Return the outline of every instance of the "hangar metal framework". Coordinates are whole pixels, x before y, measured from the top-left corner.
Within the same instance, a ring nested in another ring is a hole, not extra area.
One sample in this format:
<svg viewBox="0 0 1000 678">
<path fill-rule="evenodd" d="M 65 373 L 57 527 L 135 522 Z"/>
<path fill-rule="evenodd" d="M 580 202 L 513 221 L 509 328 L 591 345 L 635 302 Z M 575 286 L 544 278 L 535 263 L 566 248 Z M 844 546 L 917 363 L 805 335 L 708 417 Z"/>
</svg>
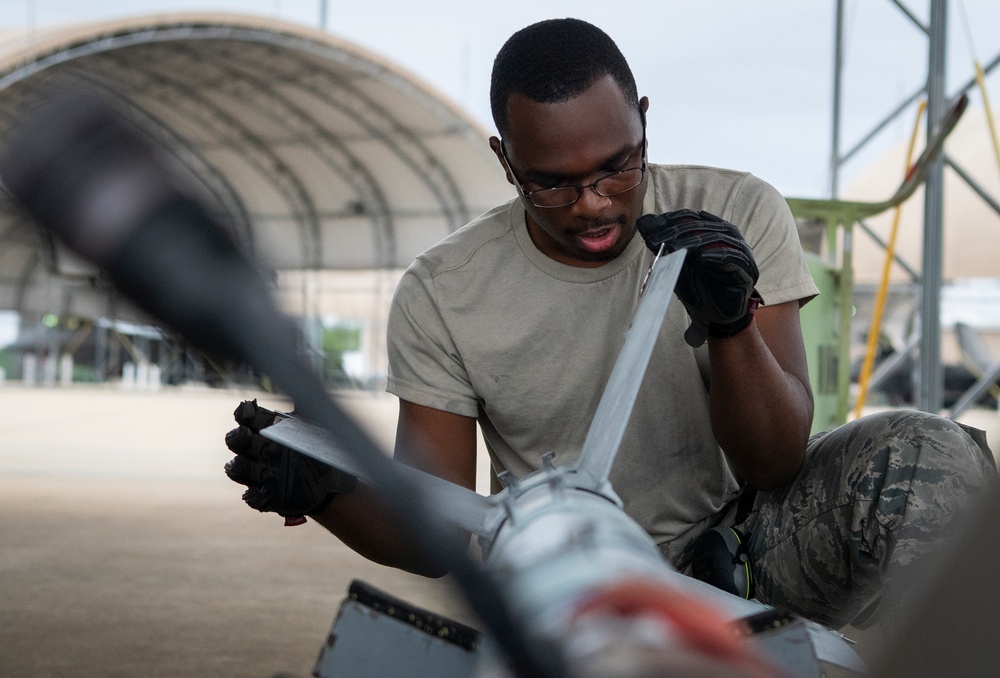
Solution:
<svg viewBox="0 0 1000 678">
<path fill-rule="evenodd" d="M 941 307 L 944 183 L 944 167 L 951 169 L 996 213 L 1000 215 L 1000 204 L 956 159 L 945 152 L 932 165 L 928 174 L 924 194 L 924 226 L 922 263 L 918 274 L 911 265 L 897 257 L 897 262 L 910 274 L 918 291 L 918 328 L 896 359 L 873 376 L 872 387 L 913 351 L 919 352 L 919 360 L 915 362 L 916 406 L 923 411 L 939 412 L 943 399 L 943 373 L 941 363 Z M 841 133 L 841 115 L 844 62 L 845 0 L 836 0 L 835 15 L 832 134 L 830 168 L 830 191 L 833 198 L 838 196 L 840 175 L 843 165 L 867 146 L 891 123 L 916 105 L 923 96 L 927 99 L 927 138 L 937 129 L 946 112 L 949 100 L 976 87 L 976 78 L 970 79 L 951 92 L 946 91 L 946 66 L 949 8 L 948 0 L 929 0 L 928 20 L 921 19 L 901 0 L 889 0 L 905 19 L 927 37 L 927 78 L 925 84 L 907 97 L 849 149 L 842 152 Z M 857 225 L 884 248 L 885 242 L 863 220 Z M 984 75 L 992 72 L 1000 63 L 1000 53 L 982 67 Z M 844 235 L 850 241 L 849 227 Z"/>
<path fill-rule="evenodd" d="M 0 41 L 0 137 L 54 86 L 81 81 L 101 86 L 157 140 L 214 207 L 217 215 L 252 256 L 274 272 L 389 271 L 405 268 L 417 254 L 490 207 L 513 196 L 487 143 L 488 132 L 439 93 L 401 68 L 354 45 L 307 27 L 247 15 L 185 15 L 140 18 L 115 22 L 10 32 Z M 15 310 L 30 325 L 47 312 L 63 316 L 136 318 L 134 310 L 118 300 L 99 275 L 35 229 L 7 198 L 0 199 L 0 309 Z M 300 309 L 319 310 L 318 286 L 299 274 Z M 386 277 L 370 274 L 371 285 L 385 287 Z"/>
</svg>

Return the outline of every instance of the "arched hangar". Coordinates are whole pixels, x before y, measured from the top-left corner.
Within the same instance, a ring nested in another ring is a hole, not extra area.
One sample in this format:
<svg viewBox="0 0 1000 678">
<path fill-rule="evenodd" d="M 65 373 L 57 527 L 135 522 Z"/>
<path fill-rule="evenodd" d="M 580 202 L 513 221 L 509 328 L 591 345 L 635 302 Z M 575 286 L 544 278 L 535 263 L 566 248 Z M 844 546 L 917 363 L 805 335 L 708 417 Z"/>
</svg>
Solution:
<svg viewBox="0 0 1000 678">
<path fill-rule="evenodd" d="M 114 22 L 7 32 L 0 41 L 0 140 L 52 85 L 72 76 L 105 87 L 177 159 L 212 198 L 226 224 L 253 255 L 275 271 L 380 271 L 402 269 L 421 251 L 512 193 L 487 145 L 488 132 L 454 104 L 402 68 L 325 32 L 257 16 L 188 14 L 137 18 Z M 128 315 L 95 274 L 38 231 L 5 198 L 0 200 L 0 310 L 18 310 L 27 321 L 44 313 L 90 317 Z"/>
</svg>

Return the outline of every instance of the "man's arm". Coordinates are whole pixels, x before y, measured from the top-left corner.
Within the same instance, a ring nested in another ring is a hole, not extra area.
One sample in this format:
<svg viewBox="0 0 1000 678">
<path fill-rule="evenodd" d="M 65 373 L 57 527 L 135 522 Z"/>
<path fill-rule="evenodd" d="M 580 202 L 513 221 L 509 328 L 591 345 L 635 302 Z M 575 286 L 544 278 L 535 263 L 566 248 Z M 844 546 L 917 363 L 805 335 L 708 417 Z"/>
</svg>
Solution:
<svg viewBox="0 0 1000 678">
<path fill-rule="evenodd" d="M 813 404 L 799 319 L 799 303 L 794 301 L 764 307 L 755 287 L 759 274 L 752 249 L 735 226 L 708 212 L 683 209 L 658 215 L 644 215 L 636 225 L 651 251 L 685 249 L 689 250 L 675 291 L 693 320 L 685 333 L 686 342 L 695 348 L 708 340 L 710 367 L 710 414 L 714 436 L 737 471 L 752 487 L 772 491 L 793 479 L 802 464 L 812 418 Z"/>
<path fill-rule="evenodd" d="M 470 489 L 475 490 L 477 441 L 475 419 L 400 400 L 394 459 Z M 356 552 L 375 562 L 427 576 L 441 576 L 447 573 L 435 569 L 418 555 L 416 549 L 379 502 L 371 486 L 359 482 L 355 493 L 335 497 L 323 513 L 314 518 Z"/>
<path fill-rule="evenodd" d="M 753 321 L 746 329 L 730 338 L 708 338 L 710 362 L 710 408 L 713 431 L 717 440 L 734 466 L 750 485 L 761 490 L 775 489 L 792 480 L 803 463 L 813 412 L 813 402 L 799 318 L 799 302 L 792 301 L 771 307 L 762 305 L 755 313 Z"/>
</svg>

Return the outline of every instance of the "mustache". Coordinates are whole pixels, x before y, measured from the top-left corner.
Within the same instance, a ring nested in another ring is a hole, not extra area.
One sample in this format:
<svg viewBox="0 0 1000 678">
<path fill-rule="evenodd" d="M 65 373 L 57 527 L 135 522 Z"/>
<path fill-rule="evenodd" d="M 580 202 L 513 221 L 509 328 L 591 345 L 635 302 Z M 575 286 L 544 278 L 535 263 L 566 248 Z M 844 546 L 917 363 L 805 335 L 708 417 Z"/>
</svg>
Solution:
<svg viewBox="0 0 1000 678">
<path fill-rule="evenodd" d="M 595 220 L 589 220 L 571 228 L 566 231 L 569 235 L 573 236 L 617 226 L 625 226 L 625 217 L 621 217 L 610 218 Z"/>
</svg>

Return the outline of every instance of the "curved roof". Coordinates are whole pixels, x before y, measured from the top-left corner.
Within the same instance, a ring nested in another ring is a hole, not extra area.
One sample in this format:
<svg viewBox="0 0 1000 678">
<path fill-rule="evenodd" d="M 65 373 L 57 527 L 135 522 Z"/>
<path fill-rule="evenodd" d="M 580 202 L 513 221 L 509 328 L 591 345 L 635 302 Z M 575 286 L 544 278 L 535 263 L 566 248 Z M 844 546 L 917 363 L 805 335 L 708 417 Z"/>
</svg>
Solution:
<svg viewBox="0 0 1000 678">
<path fill-rule="evenodd" d="M 109 87 L 139 121 L 185 166 L 213 199 L 237 238 L 265 265 L 276 270 L 380 269 L 406 267 L 415 255 L 482 212 L 513 194 L 487 144 L 488 132 L 426 84 L 378 56 L 325 33 L 302 26 L 242 15 L 184 14 L 0 34 L 0 136 L 37 101 L 42 87 L 70 75 Z M 108 315 L 106 296 L 87 269 L 34 229 L 5 201 L 0 202 L 0 310 Z"/>
<path fill-rule="evenodd" d="M 964 278 L 1000 278 L 1000 262 L 996 255 L 1000 248 L 1000 215 L 978 195 L 953 169 L 946 167 L 944 178 L 943 248 L 942 257 L 943 277 L 949 281 Z M 945 143 L 945 153 L 995 201 L 1000 195 L 1000 164 L 994 150 L 985 107 L 967 110 Z M 900 142 L 870 165 L 853 180 L 845 193 L 846 198 L 862 200 L 884 200 L 902 180 L 908 141 Z M 913 269 L 918 272 L 922 268 L 924 192 L 922 187 L 902 206 L 895 252 Z M 860 283 L 876 283 L 881 280 L 886 252 L 866 235 L 858 232 L 854 247 L 855 278 Z M 886 243 L 891 232 L 895 210 L 890 210 L 865 221 Z M 891 281 L 910 281 L 910 276 L 897 265 L 891 269 Z M 1000 109 L 993 108 L 993 119 L 1000 122 Z"/>
</svg>

